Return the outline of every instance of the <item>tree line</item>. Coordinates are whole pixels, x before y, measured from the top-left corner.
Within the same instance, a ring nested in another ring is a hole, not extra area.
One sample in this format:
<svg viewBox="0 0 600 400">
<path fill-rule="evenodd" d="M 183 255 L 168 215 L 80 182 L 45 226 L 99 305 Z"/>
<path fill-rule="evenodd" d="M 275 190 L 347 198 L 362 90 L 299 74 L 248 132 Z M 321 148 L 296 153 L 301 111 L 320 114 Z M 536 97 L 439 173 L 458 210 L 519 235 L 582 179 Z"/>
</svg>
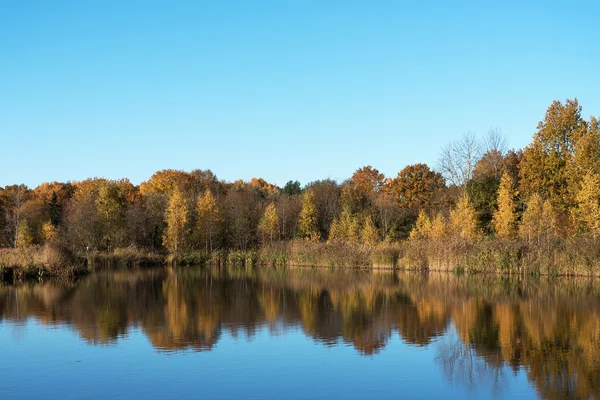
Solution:
<svg viewBox="0 0 600 400">
<path fill-rule="evenodd" d="M 486 238 L 519 239 L 531 245 L 544 246 L 555 240 L 581 236 L 596 238 L 600 233 L 600 123 L 595 117 L 584 120 L 578 100 L 553 101 L 538 125 L 531 143 L 523 149 L 508 150 L 506 140 L 499 130 L 491 130 L 482 140 L 472 133 L 443 147 L 435 169 L 423 163 L 406 166 L 394 177 L 387 177 L 371 166 L 360 167 L 347 181 L 319 180 L 304 185 L 292 180 L 281 188 L 260 178 L 230 182 L 221 181 L 209 170 L 180 171 L 167 169 L 157 172 L 138 186 L 126 179 L 116 180 L 93 178 L 82 181 L 44 183 L 33 189 L 19 183 L 0 188 L 0 247 L 19 248 L 56 242 L 78 253 L 85 251 L 112 251 L 117 248 L 134 247 L 176 254 L 193 251 L 209 253 L 219 250 L 250 250 L 270 243 L 300 238 L 317 242 L 337 241 L 367 246 L 386 241 L 459 239 L 472 241 Z"/>
</svg>

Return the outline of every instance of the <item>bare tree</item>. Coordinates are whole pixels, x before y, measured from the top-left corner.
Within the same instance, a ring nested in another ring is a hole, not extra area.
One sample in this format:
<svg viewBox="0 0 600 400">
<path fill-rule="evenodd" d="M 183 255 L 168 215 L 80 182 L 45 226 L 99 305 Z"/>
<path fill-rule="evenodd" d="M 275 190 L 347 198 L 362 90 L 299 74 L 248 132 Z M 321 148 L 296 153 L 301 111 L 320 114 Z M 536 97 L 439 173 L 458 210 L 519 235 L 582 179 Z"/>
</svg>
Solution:
<svg viewBox="0 0 600 400">
<path fill-rule="evenodd" d="M 491 127 L 488 131 L 484 140 L 485 152 L 494 152 L 503 155 L 507 152 L 508 148 L 508 140 L 506 136 L 499 127 Z"/>
<path fill-rule="evenodd" d="M 439 168 L 442 174 L 447 181 L 452 184 L 460 187 L 464 185 L 473 177 L 473 173 L 476 164 L 481 157 L 481 144 L 477 137 L 474 133 L 467 133 L 459 140 L 448 144 L 442 148 L 439 160 Z"/>
</svg>

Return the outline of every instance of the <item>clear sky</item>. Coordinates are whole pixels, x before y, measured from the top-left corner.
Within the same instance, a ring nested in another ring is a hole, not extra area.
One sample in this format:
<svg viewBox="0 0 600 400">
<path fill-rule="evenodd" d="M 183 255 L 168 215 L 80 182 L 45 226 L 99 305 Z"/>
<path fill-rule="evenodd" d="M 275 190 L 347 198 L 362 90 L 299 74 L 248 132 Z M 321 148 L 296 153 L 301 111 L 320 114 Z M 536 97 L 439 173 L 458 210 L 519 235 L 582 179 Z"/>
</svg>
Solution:
<svg viewBox="0 0 600 400">
<path fill-rule="evenodd" d="M 469 1 L 264 1 L 94 1 L 90 0 L 52 1 L 0 0 L 0 186 L 19 182 L 34 187 L 46 180 L 77 180 L 95 176 L 111 178 L 128 177 L 137 184 L 161 169 L 210 169 L 222 180 L 261 178 L 280 185 L 291 179 L 306 182 L 323 178 L 346 179 L 359 167 L 370 164 L 391 177 L 409 163 L 424 162 L 435 166 L 440 147 L 470 131 L 483 134 L 491 127 L 500 127 L 514 148 L 527 144 L 552 100 L 578 97 L 585 117 L 600 115 L 600 1 Z"/>
</svg>

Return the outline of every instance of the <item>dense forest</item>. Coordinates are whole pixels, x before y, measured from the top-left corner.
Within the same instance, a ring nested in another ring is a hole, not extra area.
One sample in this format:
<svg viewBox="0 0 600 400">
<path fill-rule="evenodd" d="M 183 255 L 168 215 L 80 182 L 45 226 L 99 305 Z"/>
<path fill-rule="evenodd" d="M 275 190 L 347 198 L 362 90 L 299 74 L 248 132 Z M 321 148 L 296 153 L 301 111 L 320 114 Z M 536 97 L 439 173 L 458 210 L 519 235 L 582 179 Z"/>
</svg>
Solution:
<svg viewBox="0 0 600 400">
<path fill-rule="evenodd" d="M 349 265 L 389 264 L 413 268 L 462 269 L 597 274 L 600 270 L 600 152 L 600 122 L 595 118 L 584 119 L 578 100 L 553 101 L 526 149 L 510 150 L 500 130 L 492 130 L 482 139 L 471 133 L 443 147 L 436 167 L 419 164 L 406 166 L 394 177 L 387 177 L 371 166 L 361 167 L 344 183 L 328 179 L 302 184 L 291 180 L 282 188 L 258 178 L 245 181 L 226 182 L 218 179 L 210 170 L 161 170 L 137 186 L 126 179 L 113 180 L 93 178 L 82 181 L 44 183 L 33 189 L 17 183 L 0 189 L 0 248 L 0 266 L 9 267 L 27 254 L 29 264 L 51 264 L 58 253 L 84 258 L 90 255 L 149 254 L 202 261 L 227 258 L 229 254 L 253 254 L 257 257 L 288 263 L 337 265 L 336 258 Z"/>
</svg>

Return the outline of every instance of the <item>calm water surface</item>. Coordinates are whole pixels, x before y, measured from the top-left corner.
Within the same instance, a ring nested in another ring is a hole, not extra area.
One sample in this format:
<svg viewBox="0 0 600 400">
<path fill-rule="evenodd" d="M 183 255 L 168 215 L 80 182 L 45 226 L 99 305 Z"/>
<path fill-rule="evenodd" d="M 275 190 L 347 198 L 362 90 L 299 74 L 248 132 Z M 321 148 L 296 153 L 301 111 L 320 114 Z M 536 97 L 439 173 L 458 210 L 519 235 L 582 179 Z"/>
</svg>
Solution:
<svg viewBox="0 0 600 400">
<path fill-rule="evenodd" d="M 452 275 L 264 268 L 247 269 L 167 269 L 98 273 L 75 282 L 51 282 L 0 286 L 0 399 L 76 398 L 103 399 L 113 398 L 298 399 L 333 398 L 353 399 L 412 398 L 600 398 L 600 284 L 586 280 L 522 280 L 494 277 L 457 277 Z"/>
</svg>

